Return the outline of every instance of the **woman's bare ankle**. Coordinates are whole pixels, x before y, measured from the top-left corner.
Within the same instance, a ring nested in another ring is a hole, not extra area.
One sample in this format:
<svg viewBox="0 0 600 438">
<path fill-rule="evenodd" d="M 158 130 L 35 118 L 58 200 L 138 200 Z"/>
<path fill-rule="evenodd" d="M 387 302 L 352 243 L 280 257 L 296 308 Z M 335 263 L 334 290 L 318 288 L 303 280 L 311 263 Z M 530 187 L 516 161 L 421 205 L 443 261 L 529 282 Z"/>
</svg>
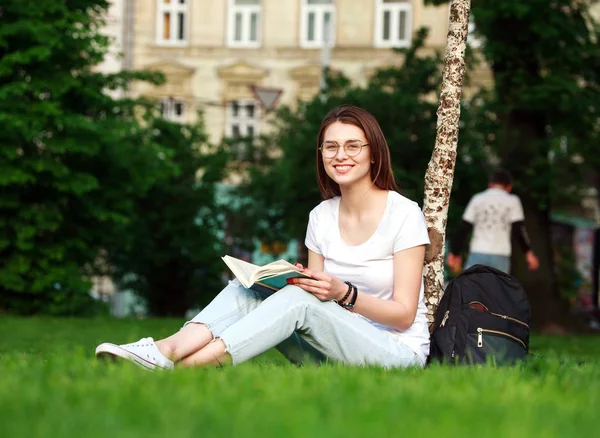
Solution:
<svg viewBox="0 0 600 438">
<path fill-rule="evenodd" d="M 166 357 L 174 362 L 180 359 L 176 357 L 176 351 L 175 347 L 172 343 L 167 341 L 167 339 L 163 339 L 155 342 L 155 343 L 159 351 Z"/>
<path fill-rule="evenodd" d="M 185 326 L 181 330 L 166 338 L 156 341 L 156 346 L 163 355 L 172 361 L 176 362 L 193 353 L 201 349 L 209 343 L 213 338 L 212 334 L 206 325 L 201 323 L 193 323 Z"/>
</svg>

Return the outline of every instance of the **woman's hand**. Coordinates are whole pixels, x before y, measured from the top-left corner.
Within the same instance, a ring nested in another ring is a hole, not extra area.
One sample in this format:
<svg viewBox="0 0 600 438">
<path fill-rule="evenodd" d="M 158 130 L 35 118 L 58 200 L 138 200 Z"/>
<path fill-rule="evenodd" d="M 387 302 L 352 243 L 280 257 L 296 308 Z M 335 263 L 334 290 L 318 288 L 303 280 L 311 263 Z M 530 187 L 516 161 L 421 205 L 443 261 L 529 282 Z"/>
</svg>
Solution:
<svg viewBox="0 0 600 438">
<path fill-rule="evenodd" d="M 301 277 L 288 279 L 288 284 L 293 284 L 316 296 L 320 301 L 339 300 L 346 294 L 348 287 L 343 281 L 324 272 L 312 271 L 307 268 L 303 268 L 299 263 L 295 263 L 296 266 L 303 270 L 303 273 L 311 277 L 310 279 Z"/>
</svg>

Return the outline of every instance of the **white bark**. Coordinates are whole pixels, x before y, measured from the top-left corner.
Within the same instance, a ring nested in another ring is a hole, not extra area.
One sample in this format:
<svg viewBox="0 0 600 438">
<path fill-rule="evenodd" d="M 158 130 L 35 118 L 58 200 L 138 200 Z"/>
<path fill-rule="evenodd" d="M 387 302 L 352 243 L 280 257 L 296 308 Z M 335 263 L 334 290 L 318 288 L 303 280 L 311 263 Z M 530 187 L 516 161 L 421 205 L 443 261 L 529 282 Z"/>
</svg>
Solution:
<svg viewBox="0 0 600 438">
<path fill-rule="evenodd" d="M 425 175 L 425 186 L 424 211 L 431 243 L 427 249 L 424 272 L 425 288 L 425 299 L 428 309 L 428 319 L 431 327 L 440 298 L 444 291 L 444 256 L 445 234 L 449 204 L 457 152 L 462 87 L 465 69 L 464 56 L 466 48 L 470 7 L 470 0 L 452 0 L 450 7 L 450 16 L 439 106 L 437 112 L 438 119 L 435 147 Z"/>
</svg>

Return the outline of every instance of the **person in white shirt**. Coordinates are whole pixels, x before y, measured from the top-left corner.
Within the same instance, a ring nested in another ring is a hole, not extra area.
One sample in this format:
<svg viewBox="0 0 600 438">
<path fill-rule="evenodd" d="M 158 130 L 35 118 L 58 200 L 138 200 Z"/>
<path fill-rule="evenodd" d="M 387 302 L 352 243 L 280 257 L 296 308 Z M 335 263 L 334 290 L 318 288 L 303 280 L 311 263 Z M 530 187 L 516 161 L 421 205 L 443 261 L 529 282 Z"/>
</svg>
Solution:
<svg viewBox="0 0 600 438">
<path fill-rule="evenodd" d="M 465 267 L 466 269 L 476 264 L 490 266 L 508 273 L 510 269 L 511 243 L 511 235 L 515 236 L 525 254 L 529 269 L 534 270 L 539 267 L 539 260 L 531 249 L 531 244 L 524 225 L 524 214 L 520 199 L 515 195 L 510 193 L 512 189 L 512 177 L 508 171 L 502 170 L 492 174 L 489 181 L 488 189 L 473 196 L 467 206 L 455 237 L 451 242 L 451 251 L 448 257 L 448 266 L 458 273 L 462 267 L 462 259 L 461 254 L 463 245 L 470 231 L 473 231 L 470 243 L 469 254 Z"/>
<path fill-rule="evenodd" d="M 151 338 L 144 338 L 136 343 L 120 345 L 105 342 L 96 348 L 97 357 L 123 358 L 149 369 L 161 368 L 172 369 L 177 362 L 183 366 L 236 365 L 275 347 L 296 364 L 308 360 L 329 360 L 351 365 L 370 365 L 386 367 L 424 366 L 429 352 L 429 333 L 423 293 L 423 268 L 425 248 L 429 241 L 424 217 L 418 205 L 400 194 L 393 176 L 388 145 L 378 123 L 369 112 L 354 106 L 341 106 L 330 111 L 322 122 L 316 147 L 318 180 L 324 201 L 310 212 L 305 244 L 308 248 L 308 268 L 298 265 L 310 278 L 290 278 L 289 285 L 273 293 L 260 293 L 244 287 L 236 280 L 231 281 L 212 302 L 175 334 L 156 342 Z"/>
</svg>

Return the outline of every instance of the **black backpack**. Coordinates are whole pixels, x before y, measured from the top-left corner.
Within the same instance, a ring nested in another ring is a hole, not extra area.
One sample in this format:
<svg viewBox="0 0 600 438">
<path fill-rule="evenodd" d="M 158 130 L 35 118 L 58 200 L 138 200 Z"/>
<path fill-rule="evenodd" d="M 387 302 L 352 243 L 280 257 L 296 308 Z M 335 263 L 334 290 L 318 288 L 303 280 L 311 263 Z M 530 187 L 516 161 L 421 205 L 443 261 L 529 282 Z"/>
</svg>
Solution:
<svg viewBox="0 0 600 438">
<path fill-rule="evenodd" d="M 497 269 L 481 265 L 475 265 L 456 276 L 447 286 L 437 310 L 431 341 L 429 361 L 436 361 L 454 364 L 458 363 L 469 364 L 487 363 L 491 361 L 497 364 L 509 364 L 528 356 L 529 343 L 530 305 L 526 294 L 521 284 L 513 277 Z"/>
</svg>

